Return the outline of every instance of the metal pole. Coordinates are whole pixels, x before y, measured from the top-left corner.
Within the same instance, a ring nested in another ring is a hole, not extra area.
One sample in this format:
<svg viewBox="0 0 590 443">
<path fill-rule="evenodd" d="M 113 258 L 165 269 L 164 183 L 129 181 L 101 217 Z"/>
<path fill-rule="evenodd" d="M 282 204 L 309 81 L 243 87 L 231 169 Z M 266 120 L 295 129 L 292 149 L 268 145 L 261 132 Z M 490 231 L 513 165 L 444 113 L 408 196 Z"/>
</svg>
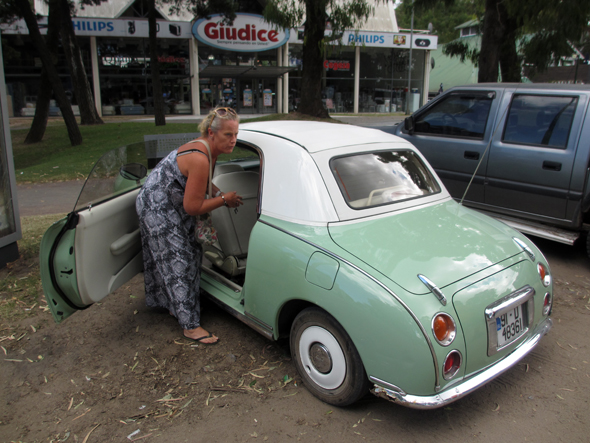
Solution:
<svg viewBox="0 0 590 443">
<path fill-rule="evenodd" d="M 406 115 L 411 114 L 410 108 L 411 90 L 411 81 L 412 59 L 413 37 L 414 13 L 414 8 L 412 5 L 411 23 L 410 46 L 408 65 L 408 88 L 406 100 Z"/>
</svg>

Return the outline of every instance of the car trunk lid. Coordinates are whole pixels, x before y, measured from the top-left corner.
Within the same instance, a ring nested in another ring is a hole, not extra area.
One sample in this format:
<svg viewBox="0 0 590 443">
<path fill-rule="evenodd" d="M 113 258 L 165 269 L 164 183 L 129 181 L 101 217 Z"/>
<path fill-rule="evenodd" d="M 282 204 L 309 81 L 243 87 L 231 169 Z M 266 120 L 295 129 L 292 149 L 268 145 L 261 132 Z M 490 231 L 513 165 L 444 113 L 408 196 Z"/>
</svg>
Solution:
<svg viewBox="0 0 590 443">
<path fill-rule="evenodd" d="M 329 231 L 332 238 L 335 243 L 408 291 L 417 294 L 427 293 L 429 289 L 417 278 L 418 273 L 424 275 L 438 287 L 441 288 L 491 266 L 522 251 L 512 239 L 514 232 L 507 226 L 491 218 L 459 205 L 454 200 L 400 213 L 394 212 L 387 216 L 349 223 L 330 224 Z"/>
</svg>

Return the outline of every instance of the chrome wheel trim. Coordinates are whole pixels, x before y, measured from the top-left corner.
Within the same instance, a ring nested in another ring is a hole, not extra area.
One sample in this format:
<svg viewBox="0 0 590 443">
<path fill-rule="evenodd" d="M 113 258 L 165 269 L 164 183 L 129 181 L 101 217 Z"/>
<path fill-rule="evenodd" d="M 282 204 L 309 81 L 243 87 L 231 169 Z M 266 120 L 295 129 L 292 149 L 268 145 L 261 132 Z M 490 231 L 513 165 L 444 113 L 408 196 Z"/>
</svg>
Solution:
<svg viewBox="0 0 590 443">
<path fill-rule="evenodd" d="M 344 354 L 339 343 L 331 333 L 325 329 L 317 326 L 311 326 L 302 333 L 299 340 L 299 355 L 303 368 L 311 380 L 319 386 L 325 389 L 332 390 L 341 386 L 344 381 L 346 374 L 346 362 Z M 315 351 L 313 361 L 311 356 L 312 350 Z M 318 359 L 318 350 L 321 354 L 321 359 Z M 328 368 L 328 372 L 321 372 Z M 329 362 L 324 360 L 328 358 Z"/>
</svg>

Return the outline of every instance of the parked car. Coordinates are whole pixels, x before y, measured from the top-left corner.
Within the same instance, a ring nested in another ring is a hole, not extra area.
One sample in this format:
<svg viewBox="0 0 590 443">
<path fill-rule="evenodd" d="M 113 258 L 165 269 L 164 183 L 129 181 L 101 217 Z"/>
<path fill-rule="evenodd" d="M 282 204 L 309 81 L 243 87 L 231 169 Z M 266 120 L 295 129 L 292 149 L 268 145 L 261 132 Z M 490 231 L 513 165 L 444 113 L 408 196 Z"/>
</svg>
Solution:
<svg viewBox="0 0 590 443">
<path fill-rule="evenodd" d="M 590 85 L 536 84 L 510 84 L 494 83 L 455 87 L 442 94 L 417 111 L 396 128 L 382 128 L 411 142 L 425 155 L 455 199 L 464 199 L 466 205 L 487 212 L 509 224 L 522 232 L 564 243 L 572 244 L 585 232 L 590 221 L 590 183 L 588 179 L 590 162 Z M 586 243 L 590 252 L 590 237 Z M 473 181 L 465 194 L 472 177 Z"/>
<path fill-rule="evenodd" d="M 456 203 L 425 159 L 409 142 L 378 130 L 352 126 L 304 122 L 268 122 L 241 125 L 236 148 L 238 159 L 218 164 L 214 182 L 220 189 L 237 190 L 245 202 L 238 212 L 222 207 L 211 213 L 220 238 L 218 248 L 206 248 L 201 284 L 210 299 L 272 341 L 289 336 L 292 358 L 307 388 L 322 401 L 341 406 L 353 403 L 368 392 L 414 408 L 437 408 L 463 397 L 513 366 L 532 350 L 551 327 L 552 279 L 547 261 L 531 241 L 505 224 Z M 145 144 L 122 147 L 100 159 L 87 181 L 72 213 L 52 226 L 43 237 L 40 256 L 43 287 L 54 319 L 59 323 L 76 311 L 99 301 L 143 269 L 135 200 L 145 174 Z"/>
</svg>

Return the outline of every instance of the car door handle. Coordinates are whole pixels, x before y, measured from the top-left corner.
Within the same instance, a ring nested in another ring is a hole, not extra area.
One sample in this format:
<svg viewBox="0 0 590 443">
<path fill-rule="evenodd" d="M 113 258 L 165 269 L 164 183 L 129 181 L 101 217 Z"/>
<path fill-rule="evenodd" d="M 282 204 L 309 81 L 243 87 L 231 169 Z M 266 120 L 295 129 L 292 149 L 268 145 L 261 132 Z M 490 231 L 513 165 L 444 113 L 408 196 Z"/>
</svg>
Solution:
<svg viewBox="0 0 590 443">
<path fill-rule="evenodd" d="M 475 151 L 465 151 L 464 154 L 464 158 L 470 160 L 478 160 L 479 158 L 479 153 Z"/>
<path fill-rule="evenodd" d="M 557 171 L 561 171 L 562 165 L 561 163 L 549 161 L 544 161 L 542 165 L 542 169 L 546 170 Z"/>
<path fill-rule="evenodd" d="M 111 244 L 110 249 L 111 253 L 116 256 L 122 254 L 129 249 L 137 244 L 141 242 L 140 230 L 139 228 L 134 231 L 130 233 L 126 234 L 122 236 Z"/>
</svg>

